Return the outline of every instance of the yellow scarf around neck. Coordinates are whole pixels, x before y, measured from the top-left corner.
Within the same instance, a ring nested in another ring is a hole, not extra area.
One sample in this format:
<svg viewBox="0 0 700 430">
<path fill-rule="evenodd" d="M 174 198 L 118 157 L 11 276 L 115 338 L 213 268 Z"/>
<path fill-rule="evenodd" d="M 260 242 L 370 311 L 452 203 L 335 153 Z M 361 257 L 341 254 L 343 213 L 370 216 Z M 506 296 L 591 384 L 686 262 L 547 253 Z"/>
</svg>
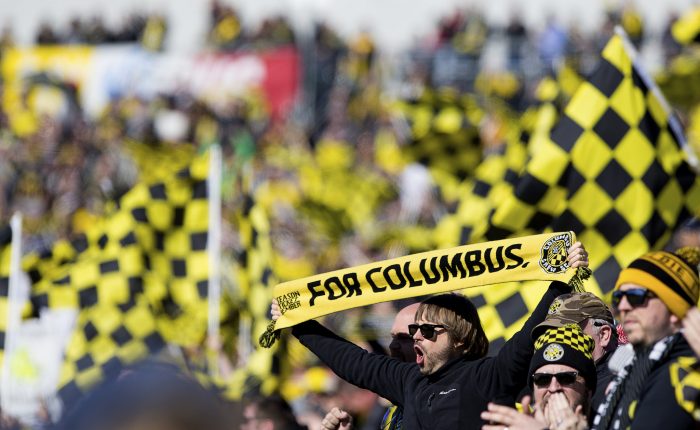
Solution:
<svg viewBox="0 0 700 430">
<path fill-rule="evenodd" d="M 582 291 L 582 280 L 590 276 L 590 270 L 570 271 L 567 261 L 567 250 L 577 240 L 574 232 L 556 232 L 481 243 L 414 254 L 339 270 L 278 284 L 274 287 L 273 296 L 278 302 L 282 315 L 278 320 L 272 321 L 260 338 L 260 346 L 270 347 L 279 335 L 279 330 L 312 319 L 340 311 L 387 301 L 446 292 L 497 283 L 537 280 L 569 282 L 577 291 Z"/>
</svg>

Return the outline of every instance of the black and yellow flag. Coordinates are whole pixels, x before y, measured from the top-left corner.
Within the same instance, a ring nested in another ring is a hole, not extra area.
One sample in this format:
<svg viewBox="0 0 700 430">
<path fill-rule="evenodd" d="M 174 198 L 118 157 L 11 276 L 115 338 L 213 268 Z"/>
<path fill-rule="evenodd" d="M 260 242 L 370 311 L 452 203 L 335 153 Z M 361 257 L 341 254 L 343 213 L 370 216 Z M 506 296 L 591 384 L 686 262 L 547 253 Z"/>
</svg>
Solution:
<svg viewBox="0 0 700 430">
<path fill-rule="evenodd" d="M 245 195 L 238 223 L 238 228 L 241 240 L 241 253 L 239 257 L 238 281 L 242 297 L 241 317 L 244 322 L 243 327 L 249 327 L 250 331 L 250 354 L 247 358 L 246 366 L 238 370 L 236 375 L 232 378 L 236 395 L 253 392 L 268 394 L 279 391 L 282 377 L 282 357 L 284 353 L 284 342 L 272 349 L 260 348 L 255 341 L 259 335 L 265 331 L 269 320 L 269 304 L 272 298 L 272 287 L 279 282 L 272 269 L 273 261 L 273 251 L 270 234 L 270 218 L 266 208 L 256 197 L 255 191 Z"/>
<path fill-rule="evenodd" d="M 209 157 L 205 155 L 196 158 L 175 175 L 157 182 L 137 184 L 118 201 L 114 210 L 100 218 L 78 239 L 71 242 L 59 242 L 49 250 L 30 255 L 24 259 L 24 267 L 33 282 L 30 298 L 36 316 L 42 308 L 73 308 L 79 311 L 78 325 L 67 348 L 59 389 L 64 399 L 71 399 L 103 377 L 115 372 L 122 365 L 130 364 L 158 351 L 167 342 L 182 346 L 196 346 L 203 341 L 207 331 L 209 261 L 207 244 L 209 219 L 207 178 Z"/>
<path fill-rule="evenodd" d="M 397 103 L 396 110 L 407 122 L 410 129 L 409 144 L 406 148 L 408 158 L 424 165 L 430 169 L 446 173 L 460 179 L 464 179 L 472 175 L 474 170 L 481 160 L 481 144 L 477 126 L 483 116 L 483 112 L 472 96 L 462 95 L 451 89 L 432 90 L 427 88 L 420 96 Z"/>
<path fill-rule="evenodd" d="M 58 394 L 66 407 L 72 405 L 83 396 L 85 392 L 98 383 L 117 376 L 125 367 L 157 353 L 165 346 L 165 342 L 159 331 L 155 315 L 145 296 L 140 294 L 123 303 L 98 303 L 81 311 L 77 323 L 66 350 L 60 376 Z"/>
<path fill-rule="evenodd" d="M 501 203 L 492 214 L 487 238 L 494 239 L 512 234 L 567 229 L 574 231 L 589 251 L 595 282 L 586 286 L 599 294 L 610 291 L 621 268 L 644 251 L 661 248 L 668 240 L 675 227 L 700 209 L 700 182 L 689 164 L 683 136 L 676 119 L 669 110 L 663 97 L 636 62 L 624 37 L 619 34 L 612 37 L 602 52 L 599 65 L 588 81 L 581 84 L 542 148 L 532 156 L 512 195 Z"/>
<path fill-rule="evenodd" d="M 557 103 L 561 91 L 557 82 L 551 78 L 544 78 L 538 85 L 536 92 L 538 103 L 527 109 L 517 120 L 511 119 L 506 125 L 505 144 L 499 148 L 489 151 L 474 172 L 474 177 L 467 180 L 465 190 L 460 197 L 455 211 L 442 219 L 435 230 L 435 244 L 438 249 L 482 241 L 489 226 L 489 214 L 503 199 L 511 194 L 531 153 L 539 151 L 541 141 L 547 137 L 559 114 Z"/>
<path fill-rule="evenodd" d="M 2 365 L 4 357 L 5 345 L 5 338 L 7 326 L 9 291 L 10 260 L 11 254 L 12 231 L 10 225 L 0 227 L 0 366 Z"/>
</svg>

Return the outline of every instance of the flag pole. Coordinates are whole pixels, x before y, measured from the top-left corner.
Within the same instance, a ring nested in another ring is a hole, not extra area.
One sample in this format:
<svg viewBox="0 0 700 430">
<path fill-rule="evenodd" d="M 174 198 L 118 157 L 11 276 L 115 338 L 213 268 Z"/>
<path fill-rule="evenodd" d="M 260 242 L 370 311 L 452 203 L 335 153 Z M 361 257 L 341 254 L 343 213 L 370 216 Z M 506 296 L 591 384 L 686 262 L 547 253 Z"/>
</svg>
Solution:
<svg viewBox="0 0 700 430">
<path fill-rule="evenodd" d="M 8 291 L 7 318 L 6 324 L 5 343 L 4 347 L 5 353 L 1 373 L 0 405 L 5 412 L 10 409 L 10 354 L 14 351 L 15 338 L 21 319 L 21 298 L 20 285 L 21 267 L 22 217 L 20 213 L 15 213 L 12 217 L 10 223 L 11 230 L 10 267 Z"/>
<path fill-rule="evenodd" d="M 209 274 L 208 287 L 208 337 L 218 339 L 219 334 L 220 316 L 221 284 L 220 270 L 221 252 L 221 194 L 222 160 L 220 145 L 216 144 L 210 147 L 209 170 L 208 179 L 209 223 L 207 242 Z"/>
</svg>

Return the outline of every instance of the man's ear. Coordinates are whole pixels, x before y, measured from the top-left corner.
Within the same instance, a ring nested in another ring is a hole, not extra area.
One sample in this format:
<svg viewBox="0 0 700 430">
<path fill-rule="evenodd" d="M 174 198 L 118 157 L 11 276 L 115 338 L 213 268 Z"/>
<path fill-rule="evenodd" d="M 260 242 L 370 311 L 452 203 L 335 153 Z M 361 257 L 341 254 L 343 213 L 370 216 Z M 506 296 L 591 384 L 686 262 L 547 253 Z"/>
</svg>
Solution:
<svg viewBox="0 0 700 430">
<path fill-rule="evenodd" d="M 600 327 L 599 336 L 599 344 L 604 350 L 610 343 L 613 335 L 612 330 L 615 330 L 609 325 L 604 325 Z"/>
<path fill-rule="evenodd" d="M 675 314 L 671 313 L 669 319 L 670 322 L 675 328 L 680 329 L 682 326 L 682 320 L 678 317 Z"/>
</svg>

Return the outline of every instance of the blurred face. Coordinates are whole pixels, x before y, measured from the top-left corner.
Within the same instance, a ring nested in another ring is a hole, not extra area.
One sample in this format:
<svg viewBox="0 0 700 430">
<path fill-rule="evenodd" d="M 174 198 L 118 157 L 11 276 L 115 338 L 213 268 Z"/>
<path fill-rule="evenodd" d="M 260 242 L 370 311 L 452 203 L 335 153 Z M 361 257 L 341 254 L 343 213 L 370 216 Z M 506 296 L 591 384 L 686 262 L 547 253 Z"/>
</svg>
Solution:
<svg viewBox="0 0 700 430">
<path fill-rule="evenodd" d="M 408 332 L 408 325 L 414 323 L 415 313 L 420 304 L 416 303 L 403 308 L 397 314 L 394 320 L 391 330 L 391 334 L 392 340 L 389 346 L 390 356 L 398 359 L 403 362 L 416 362 L 416 353 L 414 349 L 414 342 L 413 338 Z"/>
<path fill-rule="evenodd" d="M 627 297 L 623 295 L 620 300 L 616 308 L 619 319 L 622 323 L 624 331 L 630 343 L 634 346 L 648 346 L 652 345 L 663 338 L 672 334 L 676 331 L 679 321 L 677 317 L 671 313 L 663 302 L 653 294 L 646 297 L 641 304 L 631 304 Z M 631 290 L 637 290 L 644 287 L 631 283 L 620 285 L 619 290 L 623 292 Z"/>
<path fill-rule="evenodd" d="M 413 338 L 415 342 L 414 350 L 416 355 L 416 361 L 422 374 L 427 375 L 434 373 L 449 361 L 461 355 L 460 349 L 457 349 L 458 345 L 455 345 L 450 338 L 446 328 L 442 327 L 434 327 L 432 336 L 426 337 L 423 331 L 419 329 L 414 333 Z M 433 326 L 442 324 L 439 322 L 417 320 L 415 324 L 420 326 L 426 324 Z"/>
<path fill-rule="evenodd" d="M 261 417 L 258 411 L 256 406 L 251 404 L 252 405 L 246 405 L 244 409 L 243 414 L 240 430 L 273 430 L 274 426 L 273 422 L 269 419 Z"/>
<path fill-rule="evenodd" d="M 575 379 L 571 380 L 569 375 L 564 375 L 558 378 L 555 376 L 550 378 L 545 376 L 539 385 L 536 377 L 534 384 L 533 392 L 535 403 L 546 408 L 550 396 L 556 393 L 563 393 L 574 411 L 578 405 L 582 405 L 584 412 L 587 408 L 588 404 L 588 400 L 590 396 L 584 380 L 581 375 L 576 375 Z M 536 370 L 535 374 L 555 375 L 564 372 L 578 372 L 572 367 L 567 365 L 557 364 L 547 364 Z"/>
</svg>

